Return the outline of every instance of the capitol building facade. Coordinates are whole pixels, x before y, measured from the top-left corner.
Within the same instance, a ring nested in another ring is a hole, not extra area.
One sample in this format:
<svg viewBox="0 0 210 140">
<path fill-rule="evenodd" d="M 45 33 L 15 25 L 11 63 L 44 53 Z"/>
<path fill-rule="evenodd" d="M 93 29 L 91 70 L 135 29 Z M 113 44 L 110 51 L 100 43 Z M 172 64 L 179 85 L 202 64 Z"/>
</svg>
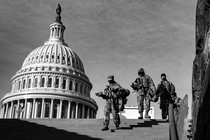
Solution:
<svg viewBox="0 0 210 140">
<path fill-rule="evenodd" d="M 88 78 L 85 74 L 84 66 L 81 60 L 76 53 L 72 51 L 64 41 L 64 33 L 65 27 L 62 23 L 60 14 L 61 12 L 61 8 L 59 4 L 56 10 L 57 16 L 55 22 L 50 25 L 50 36 L 49 40 L 44 43 L 44 45 L 39 47 L 34 50 L 26 57 L 20 70 L 18 70 L 11 80 L 12 86 L 11 92 L 8 93 L 1 99 L 0 104 L 1 109 L 0 112 L 0 118 L 17 118 L 24 119 L 22 118 L 31 119 L 41 118 L 42 119 L 47 118 L 51 119 L 52 118 L 60 119 L 64 118 L 68 119 L 89 118 L 96 118 L 96 114 L 98 109 L 96 102 L 90 97 L 90 92 L 92 88 L 92 85 Z"/>
</svg>

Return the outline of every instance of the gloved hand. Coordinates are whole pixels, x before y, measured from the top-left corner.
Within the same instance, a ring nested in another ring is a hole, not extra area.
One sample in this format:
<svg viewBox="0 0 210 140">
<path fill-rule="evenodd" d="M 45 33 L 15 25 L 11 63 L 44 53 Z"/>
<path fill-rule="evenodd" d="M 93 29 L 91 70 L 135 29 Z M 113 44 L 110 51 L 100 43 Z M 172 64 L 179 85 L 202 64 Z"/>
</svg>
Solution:
<svg viewBox="0 0 210 140">
<path fill-rule="evenodd" d="M 102 93 L 103 92 L 99 92 L 95 93 L 96 96 L 100 96 Z"/>
</svg>

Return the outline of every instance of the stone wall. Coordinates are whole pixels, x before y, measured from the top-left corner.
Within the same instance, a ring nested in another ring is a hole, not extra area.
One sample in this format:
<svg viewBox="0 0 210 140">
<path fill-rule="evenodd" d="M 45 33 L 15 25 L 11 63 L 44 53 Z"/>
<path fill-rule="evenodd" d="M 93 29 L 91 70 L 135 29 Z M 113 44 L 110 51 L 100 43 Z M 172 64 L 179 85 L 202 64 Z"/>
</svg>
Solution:
<svg viewBox="0 0 210 140">
<path fill-rule="evenodd" d="M 198 0 L 197 4 L 196 15 L 196 49 L 195 58 L 193 64 L 192 86 L 192 111 L 193 127 L 192 125 L 193 133 L 193 139 L 196 140 L 206 140 L 210 138 L 210 84 L 210 51 L 210 0 Z"/>
</svg>

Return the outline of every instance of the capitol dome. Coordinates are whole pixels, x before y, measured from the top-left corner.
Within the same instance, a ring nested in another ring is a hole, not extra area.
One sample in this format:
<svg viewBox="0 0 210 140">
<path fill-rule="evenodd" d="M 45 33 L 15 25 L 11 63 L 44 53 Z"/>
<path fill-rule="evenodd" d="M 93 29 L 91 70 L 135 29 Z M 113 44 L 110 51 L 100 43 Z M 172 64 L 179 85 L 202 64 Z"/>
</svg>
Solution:
<svg viewBox="0 0 210 140">
<path fill-rule="evenodd" d="M 64 33 L 65 27 L 61 21 L 61 8 L 59 4 L 56 10 L 57 16 L 55 22 L 50 25 L 50 36 L 49 40 L 44 43 L 44 45 L 39 47 L 35 49 L 26 57 L 20 70 L 18 70 L 11 80 L 12 84 L 11 92 L 7 93 L 1 100 L 1 107 L 0 118 L 55 118 L 59 119 L 64 118 L 70 119 L 85 118 L 96 118 L 96 114 L 98 109 L 96 102 L 90 97 L 90 92 L 92 88 L 92 85 L 85 73 L 84 67 L 82 62 L 78 55 L 68 47 L 64 40 Z"/>
</svg>

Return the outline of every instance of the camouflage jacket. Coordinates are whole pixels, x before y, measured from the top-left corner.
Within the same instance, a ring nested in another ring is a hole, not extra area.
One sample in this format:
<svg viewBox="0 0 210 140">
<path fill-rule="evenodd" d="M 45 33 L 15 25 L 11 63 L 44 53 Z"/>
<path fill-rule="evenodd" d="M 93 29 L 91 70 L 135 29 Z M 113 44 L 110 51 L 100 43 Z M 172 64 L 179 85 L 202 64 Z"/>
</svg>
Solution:
<svg viewBox="0 0 210 140">
<path fill-rule="evenodd" d="M 137 84 L 140 90 L 146 90 L 146 91 L 150 89 L 150 91 L 151 89 L 153 93 L 154 91 L 155 93 L 156 89 L 155 85 L 151 77 L 147 75 L 143 75 L 145 76 L 140 76 L 137 78 L 135 78 L 137 79 L 133 82 Z"/>
<path fill-rule="evenodd" d="M 104 88 L 104 92 L 97 93 L 99 94 L 96 96 L 102 97 L 104 99 L 109 100 L 113 99 L 117 99 L 121 96 L 118 94 L 120 94 L 119 90 L 123 88 L 116 82 L 115 83 L 107 85 L 105 89 Z"/>
<path fill-rule="evenodd" d="M 161 81 L 160 84 L 163 84 L 167 90 L 170 95 L 175 92 L 175 87 L 172 82 L 171 82 L 167 80 L 165 81 Z"/>
</svg>

